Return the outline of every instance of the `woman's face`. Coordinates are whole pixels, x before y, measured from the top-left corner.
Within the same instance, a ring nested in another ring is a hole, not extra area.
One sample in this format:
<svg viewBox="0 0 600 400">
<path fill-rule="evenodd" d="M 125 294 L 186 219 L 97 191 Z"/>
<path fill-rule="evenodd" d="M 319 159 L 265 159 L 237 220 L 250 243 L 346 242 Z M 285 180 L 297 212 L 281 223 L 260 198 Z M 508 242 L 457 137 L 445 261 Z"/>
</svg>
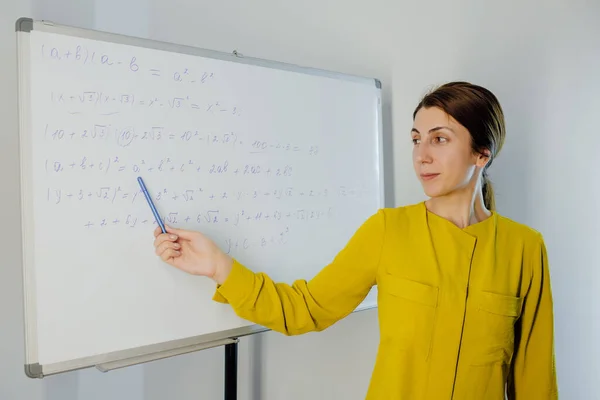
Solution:
<svg viewBox="0 0 600 400">
<path fill-rule="evenodd" d="M 429 108 L 420 108 L 415 117 L 412 131 L 413 147 L 413 163 L 417 176 L 421 183 L 427 196 L 436 197 L 444 196 L 458 190 L 473 189 L 477 183 L 480 171 L 488 161 L 487 157 L 480 154 L 474 154 L 471 147 L 471 137 L 469 131 L 441 109 L 434 107 Z"/>
</svg>

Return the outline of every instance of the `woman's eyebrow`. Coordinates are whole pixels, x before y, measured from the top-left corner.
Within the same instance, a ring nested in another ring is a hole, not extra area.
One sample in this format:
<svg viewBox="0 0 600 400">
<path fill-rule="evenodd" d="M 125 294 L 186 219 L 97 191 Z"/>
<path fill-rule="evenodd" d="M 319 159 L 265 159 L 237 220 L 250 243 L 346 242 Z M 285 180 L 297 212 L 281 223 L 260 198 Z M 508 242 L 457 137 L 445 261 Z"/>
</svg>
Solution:
<svg viewBox="0 0 600 400">
<path fill-rule="evenodd" d="M 451 128 L 447 126 L 438 126 L 429 130 L 429 134 L 430 133 L 444 129 L 446 129 L 454 133 L 454 130 Z M 410 132 L 414 132 L 420 134 L 420 133 L 417 129 L 413 127 Z"/>
</svg>

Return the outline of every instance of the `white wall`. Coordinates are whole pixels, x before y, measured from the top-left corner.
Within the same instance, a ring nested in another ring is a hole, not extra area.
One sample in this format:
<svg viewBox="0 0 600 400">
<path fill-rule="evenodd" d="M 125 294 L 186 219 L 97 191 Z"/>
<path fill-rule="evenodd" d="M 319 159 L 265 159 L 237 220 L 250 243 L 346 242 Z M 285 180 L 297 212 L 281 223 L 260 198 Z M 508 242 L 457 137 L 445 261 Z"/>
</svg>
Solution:
<svg viewBox="0 0 600 400">
<path fill-rule="evenodd" d="M 0 230 L 1 251 L 3 256 L 0 272 L 0 399 L 41 399 L 42 388 L 40 384 L 27 382 L 23 370 L 22 356 L 23 340 L 21 294 L 20 285 L 20 230 L 18 210 L 18 197 L 14 193 L 18 188 L 18 172 L 14 171 L 15 155 L 18 150 L 17 130 L 16 69 L 16 45 L 14 33 L 14 21 L 22 14 L 30 13 L 29 2 L 20 4 L 9 0 L 0 0 L 0 51 L 3 56 L 3 62 L 0 68 L 0 118 L 3 128 L 1 133 L 2 147 L 0 159 L 0 176 L 2 201 L 0 203 L 0 218 L 4 229 Z"/>
<path fill-rule="evenodd" d="M 226 51 L 237 49 L 247 55 L 377 77 L 383 81 L 385 100 L 394 131 L 392 174 L 396 186 L 389 189 L 395 205 L 421 200 L 421 191 L 411 171 L 409 133 L 412 109 L 427 86 L 447 80 L 465 79 L 486 85 L 498 95 L 507 114 L 508 136 L 506 145 L 491 171 L 497 189 L 500 212 L 542 230 L 546 238 L 551 261 L 557 324 L 557 357 L 561 399 L 600 399 L 600 390 L 594 386 L 600 367 L 599 323 L 600 257 L 598 246 L 600 218 L 593 208 L 600 194 L 595 161 L 597 134 L 591 112 L 599 109 L 600 71 L 600 6 L 590 1 L 548 2 L 456 2 L 451 6 L 444 2 L 375 1 L 307 0 L 292 5 L 275 0 L 215 2 L 180 0 L 136 0 L 127 2 L 112 0 L 35 0 L 19 2 L 0 0 L 0 45 L 5 59 L 0 73 L 0 111 L 5 131 L 2 155 L 2 249 L 5 256 L 0 272 L 0 400 L 213 399 L 222 398 L 223 372 L 222 348 L 104 374 L 90 369 L 35 381 L 24 378 L 19 253 L 19 222 L 16 210 L 18 173 L 7 169 L 17 151 L 13 21 L 21 15 Z M 378 340 L 376 312 L 366 311 L 349 317 L 325 332 L 290 338 L 271 333 L 243 339 L 240 345 L 240 399 L 362 399 L 368 383 Z M 124 17 L 125 11 L 135 11 L 134 17 Z"/>
<path fill-rule="evenodd" d="M 42 399 L 44 388 L 40 383 L 27 381 L 23 372 L 23 338 L 20 275 L 20 218 L 18 214 L 19 198 L 15 193 L 19 187 L 19 174 L 14 168 L 18 149 L 17 130 L 17 103 L 16 62 L 15 21 L 19 16 L 32 12 L 28 2 L 19 3 L 8 0 L 0 0 L 0 51 L 3 56 L 0 71 L 0 120 L 2 124 L 2 152 L 0 158 L 0 179 L 2 191 L 2 200 L 0 204 L 0 218 L 4 229 L 0 230 L 0 238 L 2 257 L 2 264 L 0 268 L 0 399 Z"/>
</svg>

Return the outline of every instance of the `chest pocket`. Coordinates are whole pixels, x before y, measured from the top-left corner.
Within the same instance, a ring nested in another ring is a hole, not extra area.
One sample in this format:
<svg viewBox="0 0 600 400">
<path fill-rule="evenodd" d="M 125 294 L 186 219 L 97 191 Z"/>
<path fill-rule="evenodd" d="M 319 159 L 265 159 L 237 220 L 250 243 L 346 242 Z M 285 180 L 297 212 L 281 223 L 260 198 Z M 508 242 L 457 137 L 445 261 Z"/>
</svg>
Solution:
<svg viewBox="0 0 600 400">
<path fill-rule="evenodd" d="M 490 292 L 479 292 L 474 295 L 475 305 L 476 309 L 473 316 L 474 320 L 472 325 L 475 333 L 474 343 L 478 344 L 477 355 L 473 361 L 474 364 L 482 364 L 500 362 L 505 363 L 509 363 L 512 357 L 514 351 L 515 337 L 515 324 L 520 316 L 521 312 L 521 298 L 512 296 L 498 294 Z"/>
<path fill-rule="evenodd" d="M 435 325 L 438 297 L 438 288 L 427 284 L 392 275 L 385 275 L 378 286 L 380 319 L 381 332 L 380 333 L 382 340 L 387 341 L 395 348 L 412 351 L 426 359 L 430 353 L 432 337 Z"/>
</svg>

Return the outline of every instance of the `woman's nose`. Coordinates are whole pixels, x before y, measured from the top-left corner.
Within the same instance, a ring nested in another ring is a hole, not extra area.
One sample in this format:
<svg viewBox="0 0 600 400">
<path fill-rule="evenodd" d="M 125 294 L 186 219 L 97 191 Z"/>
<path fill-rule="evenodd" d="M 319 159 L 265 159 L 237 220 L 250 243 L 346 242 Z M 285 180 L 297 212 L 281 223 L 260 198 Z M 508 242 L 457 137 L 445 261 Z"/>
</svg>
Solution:
<svg viewBox="0 0 600 400">
<path fill-rule="evenodd" d="M 432 158 L 431 159 L 430 149 L 426 142 L 420 142 L 417 148 L 417 161 L 420 163 L 430 163 Z"/>
</svg>

